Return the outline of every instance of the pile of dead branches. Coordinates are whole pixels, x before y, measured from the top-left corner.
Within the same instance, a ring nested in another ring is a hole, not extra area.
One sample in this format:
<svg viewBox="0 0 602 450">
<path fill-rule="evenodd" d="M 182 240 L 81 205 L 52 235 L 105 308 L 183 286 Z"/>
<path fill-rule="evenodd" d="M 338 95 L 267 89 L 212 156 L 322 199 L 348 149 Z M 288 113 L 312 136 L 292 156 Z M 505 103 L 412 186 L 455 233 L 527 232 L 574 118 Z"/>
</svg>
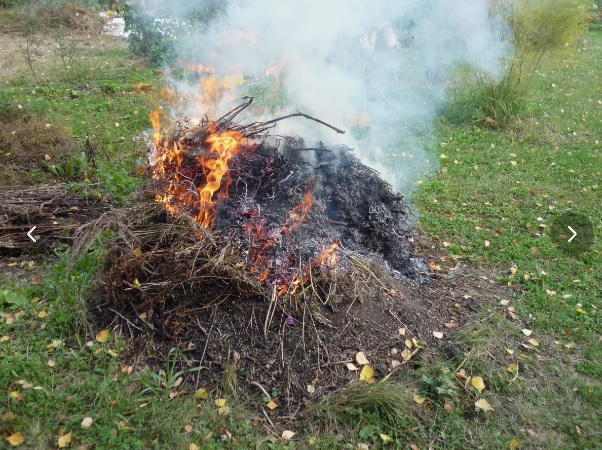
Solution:
<svg viewBox="0 0 602 450">
<path fill-rule="evenodd" d="M 108 206 L 95 198 L 87 198 L 72 190 L 70 186 L 64 183 L 57 184 L 23 188 L 5 188 L 0 190 L 0 253 L 7 254 L 16 254 L 26 251 L 39 251 L 46 250 L 58 242 L 70 243 L 72 232 L 84 223 L 99 216 Z M 34 243 L 26 234 L 35 225 L 34 237 L 38 241 Z"/>
</svg>

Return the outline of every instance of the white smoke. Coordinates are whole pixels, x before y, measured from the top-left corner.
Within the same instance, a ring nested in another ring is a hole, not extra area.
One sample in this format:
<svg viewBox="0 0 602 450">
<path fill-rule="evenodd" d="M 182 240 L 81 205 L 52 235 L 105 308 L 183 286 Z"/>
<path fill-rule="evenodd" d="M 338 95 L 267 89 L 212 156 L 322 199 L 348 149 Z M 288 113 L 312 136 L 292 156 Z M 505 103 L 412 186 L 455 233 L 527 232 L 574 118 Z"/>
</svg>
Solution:
<svg viewBox="0 0 602 450">
<path fill-rule="evenodd" d="M 246 80 L 265 80 L 267 67 L 277 67 L 287 102 L 279 111 L 270 111 L 269 116 L 246 117 L 250 120 L 266 120 L 298 110 L 348 131 L 343 136 L 319 124 L 298 117 L 280 122 L 272 133 L 300 135 L 308 142 L 321 141 L 328 145 L 343 144 L 351 146 L 362 159 L 377 170 L 400 191 L 407 191 L 424 168 L 426 156 L 423 146 L 423 137 L 432 134 L 434 115 L 441 104 L 454 67 L 467 63 L 494 76 L 501 72 L 501 57 L 509 50 L 501 39 L 496 18 L 490 17 L 487 0 L 422 0 L 307 0 L 300 2 L 276 0 L 239 0 L 230 3 L 226 19 L 211 26 L 196 37 L 197 63 L 215 65 L 216 74 L 243 73 Z M 223 105 L 224 112 L 241 102 L 235 99 Z M 353 132 L 353 125 L 369 125 L 358 132 Z M 179 90 L 190 92 L 190 88 L 179 85 Z M 240 95 L 246 91 L 242 85 Z"/>
</svg>

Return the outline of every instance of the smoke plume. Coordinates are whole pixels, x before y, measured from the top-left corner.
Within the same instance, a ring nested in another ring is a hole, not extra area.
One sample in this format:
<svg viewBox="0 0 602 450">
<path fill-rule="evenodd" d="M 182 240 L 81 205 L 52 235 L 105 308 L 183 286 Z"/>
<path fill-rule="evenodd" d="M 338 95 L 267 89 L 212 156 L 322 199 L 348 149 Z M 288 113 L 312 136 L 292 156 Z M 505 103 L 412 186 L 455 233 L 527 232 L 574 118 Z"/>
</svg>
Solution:
<svg viewBox="0 0 602 450">
<path fill-rule="evenodd" d="M 468 64 L 493 76 L 500 74 L 501 57 L 508 50 L 501 38 L 496 18 L 489 15 L 488 0 L 463 0 L 456 2 L 440 0 L 306 0 L 302 2 L 286 2 L 279 0 L 230 1 L 226 15 L 195 36 L 192 57 L 199 63 L 214 66 L 216 75 L 242 74 L 246 82 L 236 88 L 236 99 L 227 98 L 219 104 L 223 113 L 239 103 L 240 96 L 247 95 L 262 86 L 270 86 L 262 91 L 271 107 L 257 108 L 247 114 L 247 120 L 266 120 L 299 110 L 347 131 L 343 136 L 316 123 L 299 118 L 279 122 L 272 134 L 302 136 L 308 144 L 319 141 L 327 145 L 345 144 L 353 148 L 366 163 L 376 169 L 399 191 L 407 191 L 428 164 L 424 146 L 424 139 L 432 134 L 435 114 L 442 102 L 454 68 L 461 64 Z M 199 89 L 198 85 L 193 86 L 175 82 L 176 90 L 189 94 Z M 198 115 L 194 108 L 180 113 Z"/>
</svg>

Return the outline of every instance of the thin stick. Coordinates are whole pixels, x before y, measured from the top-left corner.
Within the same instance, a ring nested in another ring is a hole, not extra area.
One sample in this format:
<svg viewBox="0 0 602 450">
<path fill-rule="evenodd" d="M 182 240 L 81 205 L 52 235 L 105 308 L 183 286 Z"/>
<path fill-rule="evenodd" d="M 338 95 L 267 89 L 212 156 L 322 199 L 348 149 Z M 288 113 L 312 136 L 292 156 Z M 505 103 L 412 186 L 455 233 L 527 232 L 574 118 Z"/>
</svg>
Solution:
<svg viewBox="0 0 602 450">
<path fill-rule="evenodd" d="M 111 311 L 118 315 L 127 322 L 129 326 L 130 325 L 140 331 L 143 331 L 143 329 L 139 327 L 132 322 L 117 311 L 111 308 L 107 308 Z"/>
<path fill-rule="evenodd" d="M 407 364 L 416 353 L 421 349 L 417 348 L 413 351 L 412 351 L 408 358 L 401 362 L 399 366 L 397 366 L 391 370 L 391 372 L 380 381 L 380 383 L 384 382 L 390 378 L 399 368 L 405 364 Z"/>
<path fill-rule="evenodd" d="M 241 112 L 245 109 L 253 102 L 254 98 L 252 97 L 244 97 L 249 99 L 248 100 L 248 101 L 240 105 L 217 120 L 215 123 L 221 124 L 222 123 L 226 123 L 226 124 L 230 122 Z"/>
<path fill-rule="evenodd" d="M 211 319 L 211 325 L 209 330 L 206 334 L 206 340 L 202 354 L 199 363 L 199 367 L 201 367 L 204 359 L 210 338 L 212 333 L 213 327 L 215 320 L 214 320 L 217 309 L 217 307 L 215 307 Z M 195 387 L 197 390 L 200 382 L 200 369 L 197 373 Z M 204 331 L 200 324 L 199 318 L 197 316 L 197 325 L 204 333 Z"/>
<path fill-rule="evenodd" d="M 255 381 L 252 381 L 249 383 L 259 388 L 264 394 L 268 399 L 269 402 L 271 400 L 271 396 L 270 395 L 264 387 L 259 383 Z"/>
<path fill-rule="evenodd" d="M 274 286 L 272 291 L 272 295 L 268 309 L 265 322 L 264 323 L 264 336 L 267 343 L 268 337 L 268 332 L 276 307 L 277 296 L 276 293 L 276 286 Z"/>
<path fill-rule="evenodd" d="M 325 122 L 313 117 L 303 113 L 297 112 L 298 113 L 291 114 L 278 118 L 265 122 L 255 124 L 251 124 L 247 129 L 252 129 L 261 127 L 262 128 L 285 119 L 293 117 L 304 117 L 310 120 L 312 120 L 332 129 L 340 134 L 345 134 L 345 131 L 335 127 Z"/>
<path fill-rule="evenodd" d="M 264 415 L 271 425 L 272 427 L 272 432 L 276 431 L 275 430 L 275 428 L 274 424 L 267 414 L 264 408 L 262 406 L 262 411 Z"/>
</svg>

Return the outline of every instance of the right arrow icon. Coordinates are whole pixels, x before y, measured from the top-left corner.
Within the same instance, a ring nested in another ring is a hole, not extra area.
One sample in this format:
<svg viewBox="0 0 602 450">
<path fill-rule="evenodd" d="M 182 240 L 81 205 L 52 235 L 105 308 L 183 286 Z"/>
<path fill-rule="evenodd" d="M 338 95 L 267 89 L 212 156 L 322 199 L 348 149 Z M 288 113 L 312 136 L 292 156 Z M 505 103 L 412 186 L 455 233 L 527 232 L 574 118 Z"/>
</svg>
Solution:
<svg viewBox="0 0 602 450">
<path fill-rule="evenodd" d="M 573 234 L 568 240 L 569 244 L 577 235 L 576 231 L 570 226 L 568 226 L 568 228 Z"/>
</svg>

